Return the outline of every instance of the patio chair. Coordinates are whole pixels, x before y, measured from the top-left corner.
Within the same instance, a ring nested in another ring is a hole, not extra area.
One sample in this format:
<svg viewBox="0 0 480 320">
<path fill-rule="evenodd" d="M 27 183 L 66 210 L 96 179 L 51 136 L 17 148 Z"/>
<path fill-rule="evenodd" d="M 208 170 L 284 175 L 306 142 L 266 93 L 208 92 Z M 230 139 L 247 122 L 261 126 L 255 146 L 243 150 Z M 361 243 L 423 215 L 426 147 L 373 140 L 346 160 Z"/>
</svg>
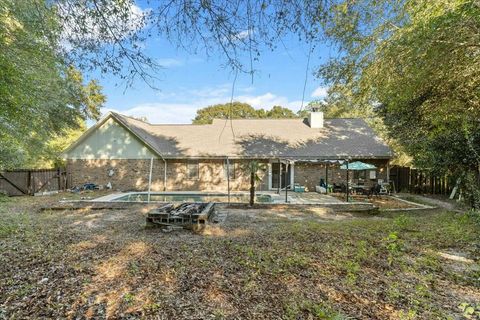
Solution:
<svg viewBox="0 0 480 320">
<path fill-rule="evenodd" d="M 385 195 L 389 195 L 390 193 L 390 187 L 388 183 L 384 183 L 381 185 L 379 185 L 379 190 L 378 192 L 381 196 L 382 194 Z"/>
<path fill-rule="evenodd" d="M 325 188 L 327 188 L 327 184 L 325 182 L 323 178 L 321 178 L 320 181 L 319 186 Z"/>
<path fill-rule="evenodd" d="M 376 184 L 370 188 L 369 192 L 369 194 L 370 192 L 369 197 L 373 195 L 377 196 L 378 197 L 380 195 L 381 191 L 381 186 L 380 184 Z"/>
<path fill-rule="evenodd" d="M 333 186 L 333 192 L 338 193 L 346 192 L 346 188 L 345 184 L 337 185 L 339 184 L 334 183 Z"/>
</svg>

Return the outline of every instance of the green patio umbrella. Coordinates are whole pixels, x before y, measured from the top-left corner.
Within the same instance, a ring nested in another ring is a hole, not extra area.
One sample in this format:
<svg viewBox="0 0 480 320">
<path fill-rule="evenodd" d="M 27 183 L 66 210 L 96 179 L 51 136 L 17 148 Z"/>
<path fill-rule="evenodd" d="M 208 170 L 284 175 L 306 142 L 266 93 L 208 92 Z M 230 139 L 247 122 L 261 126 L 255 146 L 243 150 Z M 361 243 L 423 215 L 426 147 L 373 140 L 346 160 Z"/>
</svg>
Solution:
<svg viewBox="0 0 480 320">
<path fill-rule="evenodd" d="M 340 166 L 340 169 L 347 170 L 347 202 L 349 201 L 349 197 L 348 196 L 349 194 L 348 189 L 349 191 L 348 182 L 348 173 L 351 169 L 353 171 L 372 170 L 377 168 L 373 165 L 361 162 L 362 161 L 354 161 L 356 162 L 348 163 L 348 167 L 346 163 Z"/>
<path fill-rule="evenodd" d="M 377 168 L 373 165 L 361 162 L 362 161 L 354 161 L 356 162 L 349 163 L 348 166 L 348 170 L 358 171 L 365 170 L 372 170 Z M 348 165 L 344 164 L 340 166 L 340 169 L 346 170 Z"/>
</svg>

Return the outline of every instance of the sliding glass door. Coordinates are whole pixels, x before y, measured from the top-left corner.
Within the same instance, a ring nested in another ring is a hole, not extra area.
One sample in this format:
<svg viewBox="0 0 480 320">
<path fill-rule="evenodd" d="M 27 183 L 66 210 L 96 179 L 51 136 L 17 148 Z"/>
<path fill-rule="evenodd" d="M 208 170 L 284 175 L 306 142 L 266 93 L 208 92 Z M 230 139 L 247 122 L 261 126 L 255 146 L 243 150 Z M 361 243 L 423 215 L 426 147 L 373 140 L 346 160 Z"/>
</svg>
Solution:
<svg viewBox="0 0 480 320">
<path fill-rule="evenodd" d="M 291 170 L 292 166 L 290 164 L 288 167 L 288 171 L 286 171 L 286 164 L 282 163 L 280 164 L 277 162 L 273 162 L 272 164 L 271 162 L 272 168 L 272 185 L 271 183 L 272 189 L 278 189 L 279 184 L 279 180 L 280 182 L 281 189 L 284 189 L 286 185 L 290 188 L 291 181 Z"/>
</svg>

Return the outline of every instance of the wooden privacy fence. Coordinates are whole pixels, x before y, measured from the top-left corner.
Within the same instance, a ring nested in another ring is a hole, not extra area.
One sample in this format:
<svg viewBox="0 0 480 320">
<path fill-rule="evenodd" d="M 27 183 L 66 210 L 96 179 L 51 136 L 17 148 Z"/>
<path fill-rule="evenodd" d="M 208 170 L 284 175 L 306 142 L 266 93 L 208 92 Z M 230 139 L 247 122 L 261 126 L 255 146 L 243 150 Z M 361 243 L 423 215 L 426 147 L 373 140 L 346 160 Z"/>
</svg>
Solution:
<svg viewBox="0 0 480 320">
<path fill-rule="evenodd" d="M 429 172 L 414 169 L 407 167 L 393 166 L 390 170 L 390 180 L 394 185 L 396 192 L 403 192 L 417 193 L 430 194 L 450 194 L 455 184 L 456 178 L 448 176 L 436 176 Z"/>
<path fill-rule="evenodd" d="M 10 196 L 33 195 L 40 192 L 56 191 L 67 190 L 70 186 L 70 180 L 65 169 L 61 168 L 55 168 L 53 169 L 22 169 L 2 171 L 0 173 L 0 192 L 3 192 Z"/>
</svg>

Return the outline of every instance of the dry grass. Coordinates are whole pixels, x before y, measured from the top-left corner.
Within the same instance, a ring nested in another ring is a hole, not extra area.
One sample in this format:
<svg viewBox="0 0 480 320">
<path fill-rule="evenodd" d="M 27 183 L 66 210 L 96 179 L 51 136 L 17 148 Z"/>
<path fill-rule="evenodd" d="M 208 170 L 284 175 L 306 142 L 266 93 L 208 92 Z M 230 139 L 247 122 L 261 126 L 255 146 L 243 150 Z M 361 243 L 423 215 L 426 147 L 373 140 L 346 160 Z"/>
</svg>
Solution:
<svg viewBox="0 0 480 320">
<path fill-rule="evenodd" d="M 362 195 L 349 195 L 349 202 L 361 202 L 359 203 L 365 202 L 372 203 L 380 209 L 380 210 L 385 209 L 404 209 L 415 208 L 420 207 L 414 204 L 405 202 L 388 195 L 370 196 L 370 197 Z M 331 194 L 338 199 L 343 201 L 347 200 L 345 194 L 341 194 L 337 193 L 338 194 Z M 417 201 L 421 206 L 422 203 Z M 415 203 L 416 201 L 412 200 Z"/>
<path fill-rule="evenodd" d="M 209 227 L 200 235 L 185 231 L 164 233 L 157 229 L 145 229 L 145 209 L 140 205 L 129 210 L 37 211 L 39 207 L 58 200 L 60 196 L 40 198 L 16 198 L 0 204 L 0 318 L 89 318 L 222 319 L 340 319 L 349 317 L 363 319 L 439 319 L 462 317 L 458 304 L 480 301 L 478 258 L 478 225 L 466 216 L 442 211 L 390 213 L 374 217 L 336 214 L 329 210 L 308 207 L 301 211 L 284 208 L 267 210 L 224 209 L 220 214 L 222 222 Z"/>
</svg>

